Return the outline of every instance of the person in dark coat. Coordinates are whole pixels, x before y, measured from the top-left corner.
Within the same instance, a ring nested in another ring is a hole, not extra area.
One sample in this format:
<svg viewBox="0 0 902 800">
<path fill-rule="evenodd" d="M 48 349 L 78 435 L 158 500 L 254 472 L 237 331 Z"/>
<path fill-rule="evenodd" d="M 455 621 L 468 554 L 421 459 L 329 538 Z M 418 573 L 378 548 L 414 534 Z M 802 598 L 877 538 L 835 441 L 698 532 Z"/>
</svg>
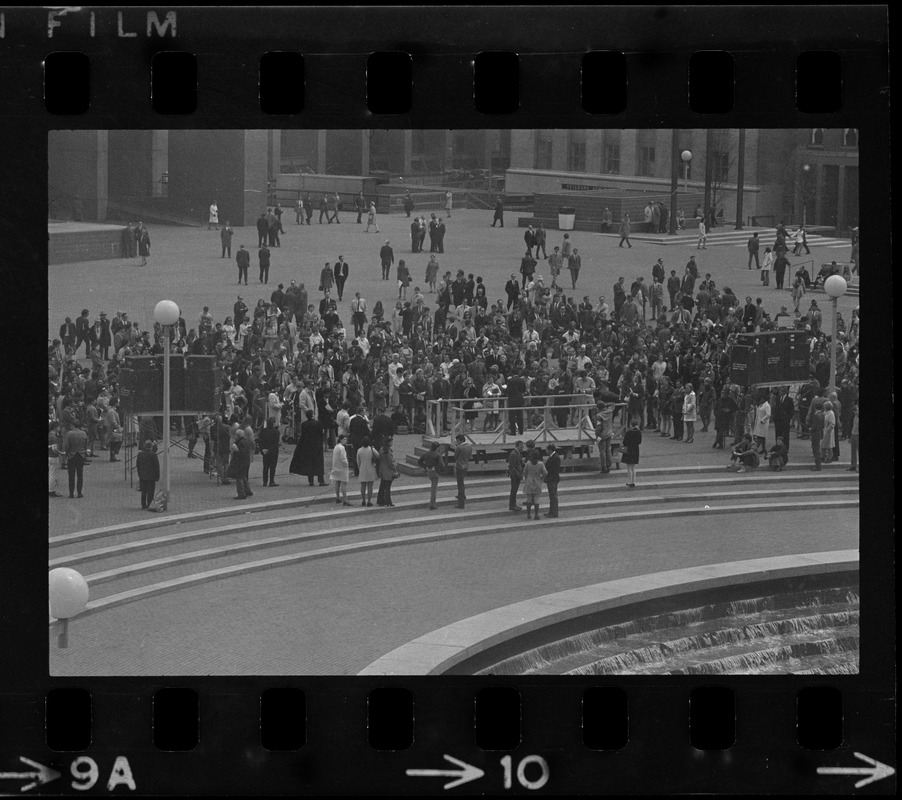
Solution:
<svg viewBox="0 0 902 800">
<path fill-rule="evenodd" d="M 500 227 L 504 228 L 504 206 L 502 198 L 499 197 L 496 201 L 494 208 L 494 213 L 492 225 L 491 227 L 495 227 L 496 222 L 500 222 Z"/>
<path fill-rule="evenodd" d="M 141 510 L 150 510 L 152 505 L 155 493 L 155 485 L 160 477 L 160 467 L 159 458 L 155 450 L 154 442 L 146 439 L 143 449 L 138 453 L 136 461 L 141 497 Z"/>
<path fill-rule="evenodd" d="M 300 434 L 289 468 L 291 474 L 308 476 L 309 485 L 313 486 L 315 476 L 320 486 L 327 486 L 324 477 L 323 431 L 321 423 L 314 416 L 312 410 L 307 409 L 305 413 L 306 418 L 300 427 Z"/>
<path fill-rule="evenodd" d="M 377 452 L 381 450 L 384 443 L 387 439 L 392 439 L 396 433 L 396 426 L 389 415 L 383 412 L 376 415 L 373 420 L 372 425 L 372 433 L 373 445 Z"/>
<path fill-rule="evenodd" d="M 339 256 L 339 261 L 334 264 L 334 277 L 335 285 L 338 296 L 338 300 L 342 301 L 344 287 L 349 273 L 349 265 L 344 260 L 344 256 Z"/>
<path fill-rule="evenodd" d="M 105 312 L 100 312 L 100 331 L 98 339 L 98 345 L 101 352 L 101 356 L 105 361 L 109 359 L 109 349 L 112 344 L 112 337 L 110 327 L 110 323 Z"/>
<path fill-rule="evenodd" d="M 245 286 L 248 282 L 248 272 L 250 261 L 250 253 L 245 249 L 244 245 L 240 245 L 239 249 L 236 253 L 236 261 L 238 268 L 238 284 L 241 285 L 243 279 Z"/>
<path fill-rule="evenodd" d="M 274 480 L 279 454 L 279 429 L 276 425 L 275 417 L 270 417 L 265 428 L 260 432 L 259 441 L 263 464 L 263 487 L 278 487 Z"/>
<path fill-rule="evenodd" d="M 395 262 L 393 250 L 390 245 L 389 240 L 386 240 L 385 243 L 380 250 L 380 255 L 382 274 L 382 280 L 388 280 L 391 266 Z"/>
<path fill-rule="evenodd" d="M 235 479 L 237 494 L 234 499 L 245 499 L 253 494 L 249 486 L 248 475 L 252 457 L 252 448 L 247 439 L 244 429 L 240 428 L 235 432 L 235 440 L 231 447 L 231 459 L 228 474 Z"/>
<path fill-rule="evenodd" d="M 262 247 L 267 244 L 269 229 L 269 223 L 266 212 L 263 212 L 257 220 L 256 225 L 258 233 L 258 247 Z"/>
<path fill-rule="evenodd" d="M 738 405 L 726 387 L 724 387 L 720 397 L 715 403 L 714 410 L 716 439 L 712 446 L 712 449 L 724 449 L 724 439 L 730 430 L 731 424 L 738 409 Z"/>
<path fill-rule="evenodd" d="M 268 279 L 271 260 L 271 252 L 266 245 L 260 247 L 258 252 L 259 268 L 259 279 L 261 283 L 268 283 Z"/>
<path fill-rule="evenodd" d="M 775 428 L 775 437 L 782 440 L 783 446 L 785 450 L 784 459 L 784 463 L 788 462 L 788 457 L 790 437 L 790 427 L 795 414 L 795 405 L 787 387 L 783 387 L 780 391 L 779 399 L 775 402 L 774 407 L 773 416 Z"/>
<path fill-rule="evenodd" d="M 621 458 L 622 463 L 627 464 L 628 477 L 627 486 L 631 487 L 635 487 L 635 482 L 636 466 L 639 462 L 639 450 L 642 440 L 642 434 L 639 429 L 637 420 L 633 420 L 630 428 L 624 435 L 622 444 L 623 448 L 623 454 Z"/>
</svg>

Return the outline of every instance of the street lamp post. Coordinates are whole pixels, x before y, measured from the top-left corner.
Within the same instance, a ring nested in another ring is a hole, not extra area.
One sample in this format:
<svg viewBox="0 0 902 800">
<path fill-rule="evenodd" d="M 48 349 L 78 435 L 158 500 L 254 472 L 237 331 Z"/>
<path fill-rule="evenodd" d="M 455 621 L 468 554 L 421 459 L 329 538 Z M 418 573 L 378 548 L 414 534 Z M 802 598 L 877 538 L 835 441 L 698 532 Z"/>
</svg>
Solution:
<svg viewBox="0 0 902 800">
<path fill-rule="evenodd" d="M 830 275 L 824 283 L 824 290 L 832 299 L 832 334 L 830 360 L 830 373 L 828 393 L 836 391 L 836 363 L 838 339 L 837 332 L 837 300 L 847 292 L 847 282 L 839 275 Z"/>
<path fill-rule="evenodd" d="M 160 300 L 154 308 L 154 318 L 161 324 L 163 331 L 162 336 L 164 356 L 163 373 L 163 446 L 162 481 L 164 489 L 164 505 L 168 508 L 170 492 L 170 416 L 171 412 L 170 403 L 170 342 L 169 327 L 177 323 L 180 314 L 178 305 L 170 300 Z"/>
<path fill-rule="evenodd" d="M 692 153 L 688 150 L 683 150 L 680 156 L 684 167 L 683 171 L 684 175 L 684 193 L 688 193 L 688 173 L 689 163 L 692 158 Z"/>
<path fill-rule="evenodd" d="M 802 227 L 807 229 L 807 203 L 808 195 L 809 177 L 812 165 L 805 163 L 802 168 L 803 172 L 802 197 Z"/>
</svg>

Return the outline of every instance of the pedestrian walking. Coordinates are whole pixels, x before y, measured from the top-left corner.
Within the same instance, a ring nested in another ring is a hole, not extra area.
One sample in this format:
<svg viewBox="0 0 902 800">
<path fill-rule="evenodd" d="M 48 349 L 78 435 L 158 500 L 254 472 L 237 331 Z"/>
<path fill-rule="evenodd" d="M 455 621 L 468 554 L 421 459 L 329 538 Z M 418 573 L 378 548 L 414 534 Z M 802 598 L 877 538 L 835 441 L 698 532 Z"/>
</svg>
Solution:
<svg viewBox="0 0 902 800">
<path fill-rule="evenodd" d="M 527 462 L 523 469 L 523 479 L 525 503 L 527 514 L 527 519 L 539 520 L 540 500 L 543 483 L 547 475 L 546 467 L 539 459 L 539 453 L 536 448 L 529 453 Z M 534 517 L 531 515 L 534 508 Z"/>
<path fill-rule="evenodd" d="M 558 501 L 558 487 L 560 480 L 561 458 L 556 449 L 555 445 L 549 444 L 547 448 L 548 457 L 545 462 L 546 473 L 545 482 L 548 488 L 549 502 L 549 510 L 544 516 L 550 518 L 556 518 L 559 516 Z M 538 507 L 535 512 L 538 513 Z"/>
<path fill-rule="evenodd" d="M 153 503 L 156 483 L 160 478 L 160 465 L 154 442 L 149 439 L 144 442 L 143 448 L 136 456 L 136 466 L 138 475 L 142 510 L 153 510 Z"/>
<path fill-rule="evenodd" d="M 495 227 L 496 223 L 500 223 L 500 227 L 504 228 L 504 204 L 502 198 L 498 197 L 495 202 L 493 220 L 491 227 Z"/>
<path fill-rule="evenodd" d="M 707 229 L 703 219 L 699 218 L 698 223 L 698 236 L 697 249 L 706 249 Z"/>
<path fill-rule="evenodd" d="M 748 260 L 748 269 L 751 269 L 752 260 L 754 259 L 757 269 L 761 268 L 759 261 L 759 248 L 760 246 L 759 233 L 755 232 L 749 239 L 747 243 L 747 247 L 749 255 Z M 770 252 L 769 248 L 764 252 Z"/>
<path fill-rule="evenodd" d="M 269 226 L 269 221 L 266 212 L 262 212 L 256 222 L 256 226 L 258 233 L 258 248 L 263 246 L 268 242 Z"/>
<path fill-rule="evenodd" d="M 268 283 L 269 272 L 271 260 L 271 252 L 265 244 L 258 251 L 259 275 L 259 281 L 262 283 Z"/>
<path fill-rule="evenodd" d="M 215 201 L 210 205 L 209 209 L 208 230 L 210 230 L 212 226 L 216 226 L 216 229 L 219 230 L 218 226 L 219 224 L 218 210 L 218 206 Z"/>
<path fill-rule="evenodd" d="M 624 215 L 619 228 L 620 241 L 618 246 L 622 248 L 625 241 L 630 250 L 632 246 L 630 240 L 630 227 L 631 227 L 629 214 L 624 214 Z"/>
<path fill-rule="evenodd" d="M 760 265 L 761 281 L 763 286 L 768 286 L 770 282 L 770 276 L 775 260 L 775 256 L 770 247 L 765 248 L 763 261 Z"/>
<path fill-rule="evenodd" d="M 227 219 L 224 226 L 220 231 L 222 250 L 221 258 L 231 258 L 231 243 L 234 232 L 230 225 L 230 223 Z"/>
<path fill-rule="evenodd" d="M 330 476 L 330 480 L 334 486 L 335 490 L 336 503 L 350 506 L 347 497 L 347 489 L 350 478 L 349 473 L 349 461 L 346 446 L 347 438 L 344 434 L 339 434 L 336 445 L 333 449 Z"/>
<path fill-rule="evenodd" d="M 624 435 L 622 444 L 623 448 L 623 453 L 620 460 L 627 466 L 628 478 L 626 485 L 630 487 L 635 487 L 636 466 L 639 462 L 640 447 L 642 440 L 642 434 L 638 426 L 638 421 L 634 420 L 629 429 Z"/>
<path fill-rule="evenodd" d="M 455 438 L 456 440 L 455 455 L 455 472 L 457 483 L 457 508 L 464 509 L 466 500 L 465 487 L 465 482 L 473 450 L 472 446 L 466 442 L 466 437 L 462 434 L 457 434 Z"/>
<path fill-rule="evenodd" d="M 383 280 L 388 280 L 391 266 L 394 262 L 394 253 L 389 240 L 385 240 L 384 244 L 380 250 L 381 272 L 381 276 Z"/>
<path fill-rule="evenodd" d="M 344 260 L 344 256 L 340 254 L 338 262 L 334 264 L 334 278 L 335 286 L 339 301 L 343 300 L 343 293 L 345 284 L 349 274 L 349 265 Z"/>
<path fill-rule="evenodd" d="M 375 202 L 371 201 L 368 209 L 367 224 L 365 229 L 365 233 L 369 233 L 370 226 L 375 226 L 375 233 L 380 233 L 376 219 L 376 209 Z"/>
<path fill-rule="evenodd" d="M 437 510 L 437 489 L 439 478 L 439 469 L 442 463 L 442 458 L 438 451 L 440 446 L 438 442 L 432 442 L 430 450 L 419 457 L 418 465 L 425 470 L 426 475 L 430 482 L 430 510 Z"/>
</svg>

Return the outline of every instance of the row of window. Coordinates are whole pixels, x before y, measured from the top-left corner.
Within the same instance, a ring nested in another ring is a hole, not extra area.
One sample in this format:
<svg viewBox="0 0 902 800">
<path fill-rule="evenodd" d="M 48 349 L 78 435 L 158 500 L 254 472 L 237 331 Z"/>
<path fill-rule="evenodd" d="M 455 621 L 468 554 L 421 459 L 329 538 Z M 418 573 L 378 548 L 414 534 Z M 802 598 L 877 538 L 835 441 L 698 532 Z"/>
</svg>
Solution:
<svg viewBox="0 0 902 800">
<path fill-rule="evenodd" d="M 656 148 L 652 146 L 638 146 L 637 151 L 637 161 L 635 174 L 641 176 L 654 177 L 656 173 Z M 586 172 L 586 145 L 584 141 L 575 141 L 571 140 L 568 145 L 567 171 L 578 172 Z M 620 144 L 606 144 L 603 148 L 602 171 L 606 174 L 621 174 Z M 552 140 L 545 138 L 536 138 L 535 169 L 552 169 Z M 727 152 L 714 152 L 714 181 L 723 182 L 728 180 L 731 164 L 731 154 Z M 683 163 L 681 176 L 687 180 L 692 178 L 692 163 Z"/>
<path fill-rule="evenodd" d="M 844 128 L 842 136 L 842 146 L 853 148 L 858 148 L 858 129 L 852 128 Z M 825 143 L 824 139 L 825 135 L 825 129 L 821 128 L 812 128 L 810 134 L 809 144 L 822 147 Z"/>
</svg>

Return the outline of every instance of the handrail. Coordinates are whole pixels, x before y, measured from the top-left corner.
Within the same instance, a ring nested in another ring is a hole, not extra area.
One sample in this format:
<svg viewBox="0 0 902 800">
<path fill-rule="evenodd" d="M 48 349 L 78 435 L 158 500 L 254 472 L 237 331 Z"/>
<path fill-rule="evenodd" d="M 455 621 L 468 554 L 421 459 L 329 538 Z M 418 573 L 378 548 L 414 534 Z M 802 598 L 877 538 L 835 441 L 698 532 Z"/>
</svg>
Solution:
<svg viewBox="0 0 902 800">
<path fill-rule="evenodd" d="M 507 444 L 510 437 L 514 442 L 529 431 L 529 438 L 539 441 L 559 441 L 559 434 L 555 431 L 575 431 L 577 440 L 587 439 L 595 441 L 595 424 L 592 416 L 598 407 L 592 395 L 575 393 L 567 395 L 546 395 L 530 396 L 529 400 L 540 400 L 544 402 L 520 406 L 507 406 L 506 397 L 452 398 L 431 399 L 427 401 L 426 434 L 439 439 L 444 433 L 443 421 L 447 421 L 450 413 L 450 435 L 463 434 L 471 444 L 482 446 L 486 443 L 477 443 L 471 435 L 475 431 L 467 429 L 467 414 L 484 412 L 498 416 L 498 420 L 490 432 L 495 435 L 488 444 Z M 510 434 L 508 422 L 510 413 L 541 413 L 541 420 L 536 427 L 529 428 L 530 418 L 526 417 L 523 426 L 524 434 Z M 559 425 L 554 417 L 565 412 L 569 420 L 574 420 L 574 425 Z M 486 401 L 497 404 L 490 408 L 473 409 L 469 404 Z M 560 403 L 563 397 L 586 399 L 578 402 Z M 615 410 L 624 409 L 627 403 L 611 403 Z"/>
</svg>

